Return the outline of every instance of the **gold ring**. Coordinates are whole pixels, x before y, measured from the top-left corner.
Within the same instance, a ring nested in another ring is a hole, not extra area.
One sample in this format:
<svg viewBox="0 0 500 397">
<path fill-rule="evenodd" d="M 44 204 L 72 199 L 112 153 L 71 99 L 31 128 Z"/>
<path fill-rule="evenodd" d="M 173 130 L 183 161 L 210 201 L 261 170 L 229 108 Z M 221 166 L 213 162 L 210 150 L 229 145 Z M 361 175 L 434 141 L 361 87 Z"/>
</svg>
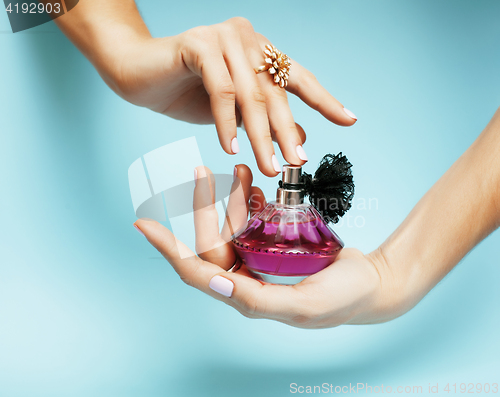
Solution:
<svg viewBox="0 0 500 397">
<path fill-rule="evenodd" d="M 270 75 L 274 75 L 274 82 L 282 88 L 286 87 L 288 83 L 289 73 L 291 65 L 289 57 L 285 54 L 278 50 L 273 46 L 269 44 L 265 46 L 264 52 L 265 60 L 265 64 L 253 69 L 257 74 L 263 72 L 268 71 Z"/>
</svg>

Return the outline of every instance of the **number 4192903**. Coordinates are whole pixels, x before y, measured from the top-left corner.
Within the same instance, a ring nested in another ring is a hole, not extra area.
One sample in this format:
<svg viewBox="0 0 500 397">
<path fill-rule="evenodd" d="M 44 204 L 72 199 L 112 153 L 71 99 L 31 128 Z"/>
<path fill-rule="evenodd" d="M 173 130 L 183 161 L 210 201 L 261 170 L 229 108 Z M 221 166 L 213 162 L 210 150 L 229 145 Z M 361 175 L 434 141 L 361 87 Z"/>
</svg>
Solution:
<svg viewBox="0 0 500 397">
<path fill-rule="evenodd" d="M 458 392 L 463 393 L 498 393 L 499 389 L 497 383 L 492 383 L 491 385 L 488 383 L 483 384 L 481 383 L 473 384 L 475 383 L 460 383 L 457 388 L 457 383 L 451 384 L 451 386 L 448 382 L 443 390 L 448 393 L 452 392 L 453 394 Z"/>
<path fill-rule="evenodd" d="M 11 12 L 18 13 L 30 14 L 45 13 L 54 13 L 59 14 L 61 11 L 61 3 L 53 3 L 47 2 L 46 4 L 40 3 L 21 3 L 23 4 L 15 3 L 9 3 L 6 8 L 6 13 L 13 13 Z"/>
</svg>

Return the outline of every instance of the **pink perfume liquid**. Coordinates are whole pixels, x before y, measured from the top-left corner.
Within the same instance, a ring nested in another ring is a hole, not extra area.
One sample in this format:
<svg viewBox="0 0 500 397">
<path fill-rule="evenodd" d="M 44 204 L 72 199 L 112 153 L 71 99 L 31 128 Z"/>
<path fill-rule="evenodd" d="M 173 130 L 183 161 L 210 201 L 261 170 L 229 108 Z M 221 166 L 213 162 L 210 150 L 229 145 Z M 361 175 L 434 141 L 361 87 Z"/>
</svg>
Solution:
<svg viewBox="0 0 500 397">
<path fill-rule="evenodd" d="M 333 262 L 343 247 L 343 243 L 337 235 L 330 229 L 321 216 L 310 204 L 291 206 L 282 205 L 272 202 L 262 212 L 256 215 L 249 221 L 246 229 L 234 237 L 233 242 L 236 250 L 251 273 L 258 278 L 277 284 L 295 284 L 310 275 L 322 270 Z"/>
</svg>

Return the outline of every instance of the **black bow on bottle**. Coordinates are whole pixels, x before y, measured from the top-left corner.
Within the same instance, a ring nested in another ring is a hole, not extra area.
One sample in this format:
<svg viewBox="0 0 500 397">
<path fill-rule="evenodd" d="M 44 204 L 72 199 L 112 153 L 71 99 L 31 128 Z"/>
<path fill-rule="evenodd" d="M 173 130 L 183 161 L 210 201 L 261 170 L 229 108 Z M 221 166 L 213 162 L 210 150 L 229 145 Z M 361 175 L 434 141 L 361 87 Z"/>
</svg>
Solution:
<svg viewBox="0 0 500 397">
<path fill-rule="evenodd" d="M 351 204 L 354 194 L 354 187 L 353 177 L 351 169 L 352 165 L 341 152 L 336 155 L 328 154 L 324 156 L 320 163 L 318 168 L 313 176 L 307 173 L 302 173 L 302 181 L 306 195 L 308 195 L 311 203 L 322 215 L 327 222 L 337 223 L 342 216 L 351 208 Z"/>
</svg>

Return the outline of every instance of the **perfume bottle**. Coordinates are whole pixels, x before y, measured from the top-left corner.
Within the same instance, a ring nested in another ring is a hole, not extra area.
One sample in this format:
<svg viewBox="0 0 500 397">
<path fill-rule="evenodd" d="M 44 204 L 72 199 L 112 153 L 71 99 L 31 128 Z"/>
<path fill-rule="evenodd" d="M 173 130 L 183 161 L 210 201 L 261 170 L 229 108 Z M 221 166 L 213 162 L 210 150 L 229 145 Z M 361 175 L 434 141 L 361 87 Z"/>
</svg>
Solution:
<svg viewBox="0 0 500 397">
<path fill-rule="evenodd" d="M 246 228 L 233 237 L 232 241 L 237 253 L 251 274 L 255 277 L 269 283 L 288 285 L 297 284 L 308 276 L 322 270 L 334 262 L 344 245 L 341 239 L 328 225 L 328 221 L 337 221 L 349 207 L 354 191 L 354 186 L 350 169 L 351 165 L 341 153 L 336 156 L 326 155 L 313 179 L 309 174 L 303 173 L 300 166 L 287 165 L 283 166 L 282 179 L 279 184 L 276 201 L 268 204 L 260 213 L 256 214 L 249 220 Z M 305 195 L 309 197 L 313 205 L 304 202 Z"/>
</svg>

